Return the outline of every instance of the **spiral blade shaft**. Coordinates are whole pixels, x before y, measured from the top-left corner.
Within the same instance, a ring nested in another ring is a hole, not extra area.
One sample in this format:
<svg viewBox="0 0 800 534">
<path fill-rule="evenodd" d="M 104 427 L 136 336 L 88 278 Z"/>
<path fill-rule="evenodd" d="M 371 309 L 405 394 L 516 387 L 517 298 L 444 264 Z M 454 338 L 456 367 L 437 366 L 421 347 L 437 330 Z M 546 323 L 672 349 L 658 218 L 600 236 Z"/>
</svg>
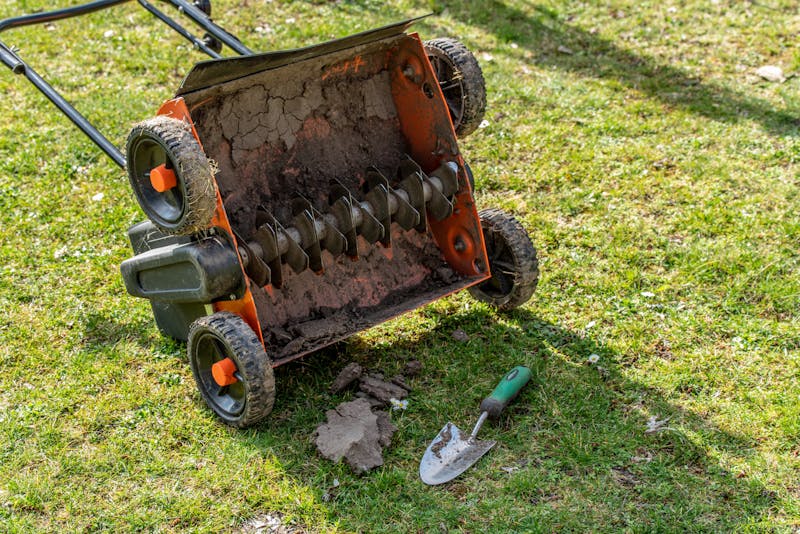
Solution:
<svg viewBox="0 0 800 534">
<path fill-rule="evenodd" d="M 367 170 L 362 190 L 364 200 L 359 202 L 341 182 L 334 180 L 330 183 L 329 212 L 324 214 L 315 209 L 309 200 L 298 194 L 292 201 L 292 226 L 285 228 L 265 209 L 261 208 L 257 219 L 260 224 L 249 242 L 240 241 L 240 251 L 248 276 L 260 285 L 271 284 L 279 289 L 283 281 L 281 266 L 285 262 L 296 274 L 310 268 L 320 275 L 324 270 L 322 250 L 326 250 L 334 257 L 344 254 L 356 259 L 359 255 L 357 236 L 361 236 L 369 243 L 379 242 L 386 247 L 391 247 L 390 224 L 395 221 L 404 230 L 415 229 L 421 232 L 426 230 L 427 214 L 439 221 L 453 214 L 452 196 L 458 191 L 457 164 L 450 162 L 444 163 L 429 176 L 409 157 L 398 168 L 398 189 L 393 189 L 384 175 L 374 167 Z"/>
</svg>

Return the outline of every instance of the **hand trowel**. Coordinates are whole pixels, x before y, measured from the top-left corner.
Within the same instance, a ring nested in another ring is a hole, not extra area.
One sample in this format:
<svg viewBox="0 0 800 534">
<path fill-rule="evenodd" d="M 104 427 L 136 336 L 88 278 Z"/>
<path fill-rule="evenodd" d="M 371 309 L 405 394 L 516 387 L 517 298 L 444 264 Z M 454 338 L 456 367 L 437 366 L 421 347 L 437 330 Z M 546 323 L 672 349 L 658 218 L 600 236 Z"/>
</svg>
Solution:
<svg viewBox="0 0 800 534">
<path fill-rule="evenodd" d="M 504 376 L 489 397 L 483 399 L 480 405 L 481 414 L 471 433 L 465 437 L 462 431 L 452 422 L 448 422 L 430 444 L 424 454 L 419 467 L 420 477 L 425 484 L 434 485 L 445 483 L 455 478 L 471 466 L 495 445 L 496 441 L 481 441 L 476 437 L 487 418 L 497 419 L 506 406 L 515 398 L 531 378 L 531 370 L 522 366 L 517 366 Z"/>
</svg>

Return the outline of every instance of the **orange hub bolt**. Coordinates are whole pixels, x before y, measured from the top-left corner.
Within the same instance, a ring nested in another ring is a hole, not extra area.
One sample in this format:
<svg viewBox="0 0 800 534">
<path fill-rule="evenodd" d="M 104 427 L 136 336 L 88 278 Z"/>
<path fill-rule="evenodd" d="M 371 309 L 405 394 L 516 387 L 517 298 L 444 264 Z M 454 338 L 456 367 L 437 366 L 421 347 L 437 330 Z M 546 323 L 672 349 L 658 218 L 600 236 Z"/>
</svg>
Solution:
<svg viewBox="0 0 800 534">
<path fill-rule="evenodd" d="M 173 170 L 167 169 L 165 163 L 154 168 L 150 172 L 150 180 L 151 184 L 155 190 L 162 193 L 173 188 L 177 185 L 177 179 Z"/>
<path fill-rule="evenodd" d="M 237 370 L 235 362 L 230 358 L 226 358 L 218 362 L 217 362 L 212 365 L 212 375 L 216 383 L 221 387 L 232 385 L 238 381 L 234 374 Z"/>
</svg>

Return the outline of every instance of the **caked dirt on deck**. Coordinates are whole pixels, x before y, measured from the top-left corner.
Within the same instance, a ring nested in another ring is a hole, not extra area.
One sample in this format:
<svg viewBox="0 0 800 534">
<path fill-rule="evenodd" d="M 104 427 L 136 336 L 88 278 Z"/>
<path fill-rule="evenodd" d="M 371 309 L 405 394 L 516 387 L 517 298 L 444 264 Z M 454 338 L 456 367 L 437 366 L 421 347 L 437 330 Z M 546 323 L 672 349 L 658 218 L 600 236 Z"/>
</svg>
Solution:
<svg viewBox="0 0 800 534">
<path fill-rule="evenodd" d="M 392 181 L 399 163 L 409 150 L 392 95 L 392 51 L 402 36 L 269 70 L 189 94 L 185 97 L 205 150 L 218 166 L 217 180 L 228 217 L 237 233 L 247 240 L 256 231 L 256 213 L 259 206 L 267 210 L 285 227 L 292 226 L 291 201 L 298 193 L 308 199 L 322 213 L 328 212 L 328 198 L 333 178 L 343 183 L 357 200 L 364 200 L 360 190 L 367 167 L 374 166 Z M 388 250 L 359 238 L 359 260 L 322 252 L 326 270 L 321 275 L 308 271 L 297 274 L 284 264 L 282 289 L 252 287 L 265 342 L 277 360 L 308 352 L 467 285 L 466 281 L 448 268 L 430 234 L 402 230 L 395 224 L 391 225 L 392 245 Z"/>
<path fill-rule="evenodd" d="M 385 45 L 364 60 L 342 73 L 340 65 L 347 63 L 352 54 L 343 52 L 290 65 L 251 76 L 186 96 L 202 142 L 210 158 L 215 160 L 219 168 L 217 179 L 229 218 L 239 234 L 248 236 L 254 232 L 258 205 L 263 205 L 281 222 L 291 222 L 290 201 L 299 192 L 319 208 L 326 207 L 331 179 L 338 179 L 356 195 L 367 167 L 374 166 L 391 178 L 407 150 L 390 90 L 390 74 L 385 65 Z"/>
</svg>

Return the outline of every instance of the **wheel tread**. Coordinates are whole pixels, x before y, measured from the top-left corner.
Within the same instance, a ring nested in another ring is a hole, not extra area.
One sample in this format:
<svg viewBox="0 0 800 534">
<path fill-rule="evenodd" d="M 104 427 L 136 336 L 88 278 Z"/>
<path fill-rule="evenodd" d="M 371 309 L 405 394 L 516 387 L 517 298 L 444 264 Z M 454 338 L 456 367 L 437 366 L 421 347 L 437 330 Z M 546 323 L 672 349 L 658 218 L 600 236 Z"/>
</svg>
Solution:
<svg viewBox="0 0 800 534">
<path fill-rule="evenodd" d="M 212 169 L 201 147 L 193 135 L 189 124 L 183 121 L 165 116 L 157 116 L 141 122 L 133 127 L 127 140 L 128 176 L 141 208 L 158 228 L 167 234 L 190 235 L 208 227 L 216 209 L 216 194 Z M 131 163 L 134 143 L 144 135 L 161 142 L 173 164 L 185 189 L 185 213 L 177 223 L 165 225 L 151 216 L 149 208 L 137 192 L 136 182 L 141 178 L 135 176 Z"/>
<path fill-rule="evenodd" d="M 430 56 L 432 51 L 437 51 L 445 56 L 456 70 L 461 73 L 464 86 L 464 111 L 459 123 L 454 126 L 458 137 L 465 137 L 475 131 L 481 123 L 485 114 L 486 102 L 486 96 L 485 81 L 479 63 L 470 50 L 461 42 L 453 38 L 445 37 L 425 41 L 424 46 Z"/>
<path fill-rule="evenodd" d="M 479 215 L 484 232 L 489 229 L 503 236 L 515 266 L 514 286 L 508 295 L 501 297 L 490 295 L 481 290 L 481 284 L 468 288 L 473 297 L 505 311 L 519 307 L 529 300 L 535 291 L 539 277 L 538 258 L 537 251 L 521 223 L 513 216 L 500 209 L 494 208 L 480 210 Z"/>
<path fill-rule="evenodd" d="M 216 415 L 229 425 L 241 428 L 252 426 L 267 417 L 272 410 L 275 398 L 275 382 L 271 363 L 262 344 L 253 330 L 240 316 L 230 312 L 218 312 L 196 320 L 190 327 L 188 348 L 189 358 L 198 388 L 206 403 L 213 409 L 213 405 L 207 399 L 207 393 L 203 388 L 192 356 L 196 338 L 202 332 L 209 332 L 216 336 L 230 349 L 239 370 L 243 377 L 246 390 L 245 407 L 241 415 L 234 419 L 227 418 L 215 411 Z"/>
</svg>

